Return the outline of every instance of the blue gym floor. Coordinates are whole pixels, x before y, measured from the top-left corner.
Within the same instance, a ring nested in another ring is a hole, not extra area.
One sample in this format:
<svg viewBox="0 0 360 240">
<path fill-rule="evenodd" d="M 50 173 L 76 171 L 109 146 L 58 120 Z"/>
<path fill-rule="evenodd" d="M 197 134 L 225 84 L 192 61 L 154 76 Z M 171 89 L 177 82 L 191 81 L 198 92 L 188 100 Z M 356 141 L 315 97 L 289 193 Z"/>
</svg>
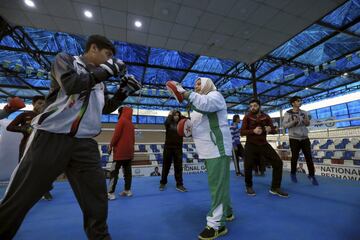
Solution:
<svg viewBox="0 0 360 240">
<path fill-rule="evenodd" d="M 295 184 L 290 182 L 288 172 L 284 172 L 283 183 L 283 188 L 289 192 L 290 198 L 286 199 L 268 194 L 268 190 L 271 179 L 269 172 L 266 177 L 254 177 L 254 186 L 257 196 L 249 197 L 244 192 L 244 178 L 238 177 L 232 171 L 231 176 L 231 192 L 234 211 L 236 218 L 233 222 L 228 223 L 229 233 L 219 239 L 235 240 L 242 239 L 304 240 L 308 239 L 325 240 L 360 240 L 360 183 L 356 182 L 324 177 L 319 177 L 320 186 L 312 186 L 305 175 L 299 175 L 299 183 Z M 205 217 L 209 209 L 210 201 L 206 174 L 195 174 L 193 175 L 184 175 L 184 183 L 190 192 L 184 193 L 176 191 L 173 176 L 169 176 L 169 182 L 164 192 L 158 191 L 159 177 L 153 177 L 133 178 L 133 189 L 134 196 L 130 198 L 119 197 L 115 200 L 109 202 L 109 212 L 108 223 L 113 240 L 123 239 L 130 240 L 185 240 L 196 239 L 199 232 L 203 230 L 206 223 Z M 75 198 L 67 182 L 56 182 L 52 192 L 54 197 L 53 201 L 49 202 L 42 200 L 30 211 L 15 238 L 16 240 L 53 239 L 74 239 L 78 240 L 86 239 L 82 226 L 82 215 Z M 118 186 L 117 193 L 123 188 L 121 179 Z M 5 190 L 2 186 L 0 192 L 1 196 Z"/>
</svg>

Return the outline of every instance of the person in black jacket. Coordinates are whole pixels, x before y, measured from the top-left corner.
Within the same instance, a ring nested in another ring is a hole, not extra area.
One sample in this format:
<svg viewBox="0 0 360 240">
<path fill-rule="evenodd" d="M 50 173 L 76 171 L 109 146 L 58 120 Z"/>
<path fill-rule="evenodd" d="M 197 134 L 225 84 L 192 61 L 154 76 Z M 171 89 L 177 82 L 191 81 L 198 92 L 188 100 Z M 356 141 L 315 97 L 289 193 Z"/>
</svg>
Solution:
<svg viewBox="0 0 360 240">
<path fill-rule="evenodd" d="M 182 169 L 183 169 L 182 164 L 182 156 L 183 154 L 182 149 L 183 141 L 183 137 L 179 136 L 177 130 L 177 125 L 179 121 L 182 117 L 180 111 L 172 110 L 169 114 L 164 124 L 165 125 L 166 133 L 164 149 L 163 154 L 163 165 L 159 190 L 163 191 L 167 183 L 167 176 L 168 176 L 172 161 L 174 161 L 174 168 L 176 184 L 176 189 L 181 192 L 185 192 L 188 190 L 183 186 Z"/>
</svg>

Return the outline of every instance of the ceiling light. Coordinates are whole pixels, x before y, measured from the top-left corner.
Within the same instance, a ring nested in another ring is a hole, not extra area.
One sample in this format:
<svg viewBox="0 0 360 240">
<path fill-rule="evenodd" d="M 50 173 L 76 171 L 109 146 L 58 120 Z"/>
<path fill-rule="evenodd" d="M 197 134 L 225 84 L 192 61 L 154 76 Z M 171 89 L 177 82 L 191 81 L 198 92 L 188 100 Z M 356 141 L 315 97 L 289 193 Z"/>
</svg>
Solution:
<svg viewBox="0 0 360 240">
<path fill-rule="evenodd" d="M 134 22 L 135 27 L 140 28 L 142 26 L 142 22 L 137 20 Z"/>
<path fill-rule="evenodd" d="M 87 18 L 92 18 L 93 16 L 92 12 L 88 10 L 86 10 L 85 9 L 84 14 Z"/>
<path fill-rule="evenodd" d="M 31 0 L 24 0 L 24 3 L 29 7 L 34 8 L 35 7 L 35 3 Z"/>
</svg>

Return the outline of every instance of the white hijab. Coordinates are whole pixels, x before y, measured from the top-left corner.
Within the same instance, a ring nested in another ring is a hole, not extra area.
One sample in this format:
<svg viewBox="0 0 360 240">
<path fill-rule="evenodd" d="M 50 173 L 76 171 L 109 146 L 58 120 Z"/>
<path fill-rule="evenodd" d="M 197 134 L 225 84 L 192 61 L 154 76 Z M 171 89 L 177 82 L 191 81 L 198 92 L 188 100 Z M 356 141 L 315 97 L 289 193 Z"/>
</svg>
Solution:
<svg viewBox="0 0 360 240">
<path fill-rule="evenodd" d="M 199 94 L 203 95 L 207 95 L 208 93 L 212 91 L 216 91 L 217 89 L 213 82 L 210 78 L 200 77 L 196 80 L 196 81 L 200 80 L 201 82 L 201 89 L 199 93 Z"/>
</svg>

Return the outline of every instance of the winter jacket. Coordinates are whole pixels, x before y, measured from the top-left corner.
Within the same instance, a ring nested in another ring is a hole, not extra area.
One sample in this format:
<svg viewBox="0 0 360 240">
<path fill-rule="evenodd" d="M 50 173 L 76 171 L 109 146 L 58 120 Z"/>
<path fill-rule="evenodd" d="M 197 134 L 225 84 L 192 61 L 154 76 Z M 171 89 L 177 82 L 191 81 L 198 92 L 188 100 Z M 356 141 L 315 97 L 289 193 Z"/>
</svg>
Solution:
<svg viewBox="0 0 360 240">
<path fill-rule="evenodd" d="M 305 116 L 309 115 L 306 111 L 300 110 L 298 111 L 300 112 L 295 112 L 291 109 L 285 113 L 283 120 L 283 127 L 289 129 L 289 138 L 294 139 L 300 140 L 307 139 L 308 137 L 308 131 L 307 127 L 304 122 Z M 298 122 L 296 124 L 296 120 L 297 118 Z"/>
<path fill-rule="evenodd" d="M 135 130 L 134 126 L 132 122 L 132 116 L 133 110 L 128 107 L 123 107 L 121 115 L 115 128 L 115 131 L 111 140 L 110 147 L 113 148 L 113 161 L 122 160 L 128 160 L 133 159 L 134 155 L 135 134 Z"/>
</svg>

